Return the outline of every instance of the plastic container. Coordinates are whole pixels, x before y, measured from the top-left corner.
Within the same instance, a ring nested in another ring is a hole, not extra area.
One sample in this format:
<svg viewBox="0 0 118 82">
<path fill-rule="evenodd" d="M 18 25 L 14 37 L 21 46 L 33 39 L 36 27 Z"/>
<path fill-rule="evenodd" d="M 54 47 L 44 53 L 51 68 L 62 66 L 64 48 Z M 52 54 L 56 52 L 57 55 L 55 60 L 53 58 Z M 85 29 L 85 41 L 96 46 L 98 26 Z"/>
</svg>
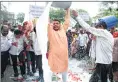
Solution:
<svg viewBox="0 0 118 82">
<path fill-rule="evenodd" d="M 117 18 L 114 16 L 108 16 L 104 17 L 97 20 L 102 21 L 106 23 L 108 29 L 109 29 L 115 26 L 118 22 L 118 18 Z"/>
<path fill-rule="evenodd" d="M 70 7 L 72 3 L 72 2 L 67 1 L 69 2 L 65 1 L 67 2 L 55 1 L 54 1 L 51 6 L 58 8 L 66 9 Z"/>
</svg>

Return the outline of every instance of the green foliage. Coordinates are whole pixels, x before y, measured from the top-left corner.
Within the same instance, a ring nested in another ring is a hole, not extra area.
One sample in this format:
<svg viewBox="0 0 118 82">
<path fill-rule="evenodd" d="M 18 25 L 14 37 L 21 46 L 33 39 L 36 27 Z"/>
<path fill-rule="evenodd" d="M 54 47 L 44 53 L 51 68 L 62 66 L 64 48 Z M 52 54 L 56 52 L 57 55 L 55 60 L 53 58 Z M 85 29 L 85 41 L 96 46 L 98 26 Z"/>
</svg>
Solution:
<svg viewBox="0 0 118 82">
<path fill-rule="evenodd" d="M 18 13 L 17 16 L 17 20 L 20 24 L 21 23 L 24 21 L 25 14 L 21 12 L 22 13 Z"/>
<path fill-rule="evenodd" d="M 117 6 L 118 2 L 113 1 L 111 2 L 102 2 L 101 5 L 99 9 L 99 13 L 94 17 L 92 18 L 95 20 L 102 17 L 112 15 L 116 16 L 118 19 L 118 8 L 116 7 L 117 8 L 110 7 L 114 4 L 116 4 Z"/>
<path fill-rule="evenodd" d="M 64 21 L 65 11 L 66 10 L 61 9 L 57 9 L 51 8 L 50 11 L 49 15 L 51 20 L 57 19 L 61 21 L 62 23 Z"/>
<path fill-rule="evenodd" d="M 112 9 L 111 11 L 107 9 L 101 9 L 100 13 L 101 17 L 107 16 L 110 15 L 116 15 L 114 16 L 118 17 L 118 11 L 115 10 L 117 9 Z"/>
<path fill-rule="evenodd" d="M 65 10 L 57 8 L 51 8 L 50 10 L 50 14 L 49 15 L 51 20 L 56 19 L 60 20 L 62 24 L 64 22 L 65 12 Z M 86 12 L 86 13 L 88 12 L 82 9 L 76 9 L 76 11 L 81 12 Z M 71 17 L 75 19 L 76 20 L 74 16 L 72 14 L 72 9 L 70 9 L 70 11 Z M 80 26 L 78 22 L 75 26 L 75 28 L 77 27 L 81 27 Z M 91 24 L 91 21 L 88 21 L 89 24 Z"/>
<path fill-rule="evenodd" d="M 115 1 L 102 1 L 101 4 L 103 7 L 109 7 L 110 4 L 117 4 L 117 2 Z"/>
<path fill-rule="evenodd" d="M 8 12 L 6 8 L 7 7 L 3 5 L 1 1 L 0 3 L 0 20 L 8 20 Z"/>
<path fill-rule="evenodd" d="M 93 19 L 95 20 L 102 17 L 112 15 L 116 16 L 118 18 L 118 2 L 114 1 L 110 2 L 102 2 L 100 8 L 99 7 L 99 12 Z M 116 5 L 117 5 L 117 7 L 115 8 L 111 6 Z M 118 27 L 118 24 L 115 26 Z"/>
</svg>

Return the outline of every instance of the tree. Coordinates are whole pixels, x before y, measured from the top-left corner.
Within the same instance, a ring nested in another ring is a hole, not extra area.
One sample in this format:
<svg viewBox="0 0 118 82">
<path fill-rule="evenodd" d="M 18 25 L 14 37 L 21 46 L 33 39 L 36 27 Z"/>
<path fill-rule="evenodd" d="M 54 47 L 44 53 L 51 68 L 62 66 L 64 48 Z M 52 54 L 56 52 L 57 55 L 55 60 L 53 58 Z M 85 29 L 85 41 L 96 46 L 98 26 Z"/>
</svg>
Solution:
<svg viewBox="0 0 118 82">
<path fill-rule="evenodd" d="M 64 17 L 65 13 L 63 9 L 57 9 L 51 8 L 50 11 L 49 15 L 51 20 L 55 19 L 59 19 L 62 23 L 64 21 Z"/>
<path fill-rule="evenodd" d="M 17 20 L 20 24 L 21 23 L 24 21 L 25 14 L 21 12 L 22 13 L 18 13 L 17 16 Z"/>
<path fill-rule="evenodd" d="M 106 16 L 113 15 L 117 17 L 118 19 L 118 2 L 114 1 L 110 2 L 112 1 L 107 1 L 109 2 L 101 2 L 100 4 L 99 13 L 94 17 L 93 18 L 94 20 L 98 20 L 96 19 L 104 17 Z M 116 5 L 116 7 L 113 7 L 113 5 Z M 118 26 L 118 25 L 117 24 L 117 26 Z"/>
<path fill-rule="evenodd" d="M 0 20 L 8 20 L 8 12 L 6 6 L 3 5 L 1 1 L 0 4 Z"/>
<path fill-rule="evenodd" d="M 114 1 L 110 2 L 101 2 L 99 10 L 99 13 L 94 17 L 92 18 L 95 19 L 96 21 L 96 19 L 106 16 L 113 15 L 117 17 L 118 17 L 118 6 L 118 2 Z M 117 7 L 113 7 L 113 5 L 116 5 Z"/>
</svg>

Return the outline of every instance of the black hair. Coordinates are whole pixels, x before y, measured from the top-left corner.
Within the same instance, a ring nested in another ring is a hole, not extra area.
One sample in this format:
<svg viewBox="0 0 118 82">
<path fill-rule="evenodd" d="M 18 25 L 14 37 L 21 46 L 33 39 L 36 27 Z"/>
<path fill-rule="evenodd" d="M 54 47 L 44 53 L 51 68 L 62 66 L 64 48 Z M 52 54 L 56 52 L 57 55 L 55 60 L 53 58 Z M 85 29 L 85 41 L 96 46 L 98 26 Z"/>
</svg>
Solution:
<svg viewBox="0 0 118 82">
<path fill-rule="evenodd" d="M 53 21 L 58 21 L 60 23 L 62 22 L 58 19 L 54 19 Z"/>
<path fill-rule="evenodd" d="M 8 26 L 6 25 L 2 25 L 1 27 L 1 31 L 2 31 L 4 27 Z"/>
<path fill-rule="evenodd" d="M 14 34 L 17 35 L 22 34 L 22 31 L 21 31 L 17 29 L 15 31 L 14 29 Z"/>
<path fill-rule="evenodd" d="M 101 21 L 99 21 L 95 26 L 96 28 L 99 27 L 103 26 L 105 30 L 106 28 L 107 30 L 107 26 L 105 22 Z"/>
<path fill-rule="evenodd" d="M 10 29 L 13 33 L 15 29 L 13 28 Z"/>
<path fill-rule="evenodd" d="M 71 32 L 71 30 L 68 30 L 68 32 Z"/>
<path fill-rule="evenodd" d="M 18 26 L 13 26 L 13 28 L 16 28 Z"/>
</svg>

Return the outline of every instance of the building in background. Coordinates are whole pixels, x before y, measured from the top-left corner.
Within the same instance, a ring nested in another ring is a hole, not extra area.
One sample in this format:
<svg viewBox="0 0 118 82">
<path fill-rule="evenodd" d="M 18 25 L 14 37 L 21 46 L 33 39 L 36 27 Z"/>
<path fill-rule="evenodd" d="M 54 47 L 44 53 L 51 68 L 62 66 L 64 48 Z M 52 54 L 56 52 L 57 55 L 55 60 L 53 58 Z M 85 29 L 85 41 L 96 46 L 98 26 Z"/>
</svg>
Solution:
<svg viewBox="0 0 118 82">
<path fill-rule="evenodd" d="M 15 14 L 13 12 L 9 12 L 8 7 L 9 9 L 9 5 L 10 3 L 8 1 L 8 6 L 4 4 L 1 2 L 0 3 L 0 23 L 3 23 L 4 20 L 7 20 L 9 23 L 14 24 L 16 22 L 15 18 Z"/>
<path fill-rule="evenodd" d="M 7 17 L 8 15 L 8 22 L 14 24 L 15 22 L 15 14 L 12 12 L 8 12 Z"/>
</svg>

